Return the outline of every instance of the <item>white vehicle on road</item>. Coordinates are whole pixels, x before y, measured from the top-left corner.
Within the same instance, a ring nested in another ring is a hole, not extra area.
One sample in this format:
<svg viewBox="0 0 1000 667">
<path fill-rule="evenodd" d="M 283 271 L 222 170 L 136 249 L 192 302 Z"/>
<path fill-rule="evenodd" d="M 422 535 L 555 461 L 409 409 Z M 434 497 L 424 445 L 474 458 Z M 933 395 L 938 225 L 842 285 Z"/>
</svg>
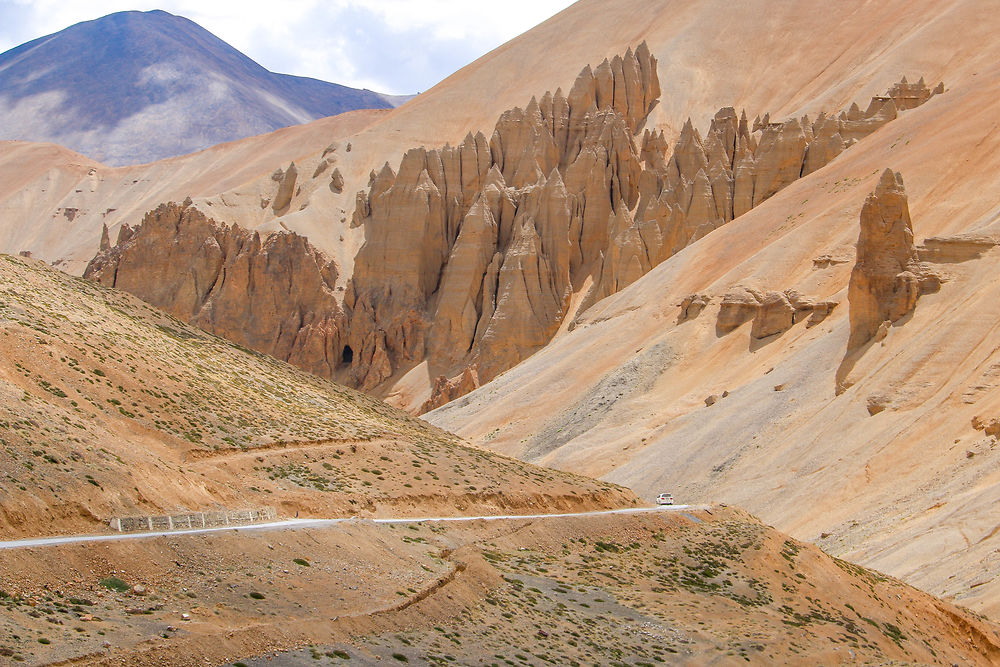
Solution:
<svg viewBox="0 0 1000 667">
<path fill-rule="evenodd" d="M 668 493 L 662 493 L 657 496 L 656 501 L 658 505 L 674 505 L 674 500 L 672 494 Z"/>
</svg>

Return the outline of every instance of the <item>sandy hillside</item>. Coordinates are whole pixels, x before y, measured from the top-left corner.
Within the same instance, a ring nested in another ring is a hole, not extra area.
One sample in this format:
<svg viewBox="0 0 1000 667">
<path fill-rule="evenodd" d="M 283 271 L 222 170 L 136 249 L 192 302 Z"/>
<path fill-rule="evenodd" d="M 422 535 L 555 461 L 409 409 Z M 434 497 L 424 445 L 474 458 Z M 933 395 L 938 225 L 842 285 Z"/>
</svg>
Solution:
<svg viewBox="0 0 1000 667">
<path fill-rule="evenodd" d="M 71 659 L 75 665 L 246 665 L 513 664 L 781 664 L 800 663 L 804 656 L 825 664 L 994 664 L 999 652 L 997 626 L 885 576 L 831 558 L 814 547 L 799 543 L 732 508 L 715 508 L 668 515 L 535 520 L 501 524 L 376 526 L 362 522 L 335 529 L 162 539 L 114 545 L 0 553 L 3 618 L 0 622 L 0 651 L 31 666 Z"/>
<path fill-rule="evenodd" d="M 823 169 L 799 181 L 737 221 L 718 230 L 656 268 L 633 286 L 587 311 L 574 330 L 487 387 L 433 414 L 430 420 L 508 454 L 629 484 L 644 494 L 670 488 L 685 498 L 737 502 L 799 538 L 818 540 L 826 548 L 992 612 L 1000 607 L 1000 585 L 994 579 L 998 546 L 994 520 L 988 511 L 1000 491 L 995 474 L 995 437 L 984 432 L 1000 412 L 995 390 L 1000 362 L 994 341 L 1000 315 L 993 271 L 999 222 L 995 101 L 1000 88 L 1000 69 L 992 65 L 952 84 L 946 94 L 905 115 Z M 898 321 L 852 368 L 847 392 L 837 396 L 838 371 L 847 353 L 850 306 L 847 298 L 862 205 L 887 166 L 903 174 L 916 240 L 973 234 L 982 245 L 929 256 L 929 268 L 945 280 L 939 292 L 921 297 L 913 314 Z M 779 335 L 754 340 L 749 323 L 728 334 L 716 327 L 723 298 L 741 285 L 766 292 L 790 290 L 839 304 L 819 327 L 799 324 Z M 680 303 L 693 293 L 708 296 L 709 306 L 698 316 L 682 323 Z"/>
<path fill-rule="evenodd" d="M 570 509 L 631 505 L 636 498 L 625 489 L 535 467 L 465 447 L 458 439 L 362 394 L 322 380 L 189 327 L 126 294 L 106 290 L 31 261 L 3 255 L 0 260 L 0 425 L 6 450 L 2 460 L 0 531 L 7 536 L 40 536 L 63 532 L 105 532 L 110 518 L 273 507 L 281 517 L 402 515 L 549 508 Z"/>
</svg>

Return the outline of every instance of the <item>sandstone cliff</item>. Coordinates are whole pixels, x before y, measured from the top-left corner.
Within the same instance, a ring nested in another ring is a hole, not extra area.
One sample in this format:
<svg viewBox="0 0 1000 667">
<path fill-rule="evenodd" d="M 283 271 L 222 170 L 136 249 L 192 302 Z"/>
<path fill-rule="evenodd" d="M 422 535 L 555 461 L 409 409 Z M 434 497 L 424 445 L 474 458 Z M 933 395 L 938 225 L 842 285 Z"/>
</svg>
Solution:
<svg viewBox="0 0 1000 667">
<path fill-rule="evenodd" d="M 137 228 L 122 226 L 116 245 L 102 250 L 87 267 L 84 277 L 129 292 L 183 320 L 238 343 L 329 378 L 341 359 L 340 339 L 346 322 L 334 294 L 338 268 L 302 236 L 283 232 L 264 237 L 235 226 L 220 225 L 189 205 L 165 204 L 150 212 Z"/>
</svg>

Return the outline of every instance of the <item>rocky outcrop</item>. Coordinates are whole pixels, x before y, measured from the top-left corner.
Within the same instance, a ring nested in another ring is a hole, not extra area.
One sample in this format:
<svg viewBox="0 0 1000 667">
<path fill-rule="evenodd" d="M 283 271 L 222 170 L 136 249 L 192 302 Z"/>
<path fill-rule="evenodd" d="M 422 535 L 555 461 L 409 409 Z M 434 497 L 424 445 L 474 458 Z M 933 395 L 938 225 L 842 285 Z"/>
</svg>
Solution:
<svg viewBox="0 0 1000 667">
<path fill-rule="evenodd" d="M 809 299 L 794 290 L 764 292 L 741 286 L 729 291 L 722 299 L 716 326 L 717 335 L 724 336 L 748 322 L 752 322 L 751 337 L 756 340 L 762 340 L 784 333 L 800 322 L 806 321 L 809 328 L 825 320 L 836 306 L 837 302 Z"/>
<path fill-rule="evenodd" d="M 935 263 L 958 263 L 978 259 L 984 254 L 1000 245 L 1000 236 L 988 234 L 976 234 L 972 233 L 948 237 L 928 237 L 916 250 L 921 261 Z"/>
<path fill-rule="evenodd" d="M 684 298 L 679 306 L 681 311 L 678 317 L 678 324 L 697 318 L 708 305 L 711 301 L 711 297 L 701 294 L 693 294 Z"/>
<path fill-rule="evenodd" d="M 146 215 L 139 227 L 122 226 L 116 245 L 102 250 L 87 267 L 85 277 L 111 287 L 125 290 L 175 316 L 247 347 L 278 358 L 319 375 L 331 377 L 342 360 L 341 337 L 347 322 L 335 296 L 337 266 L 300 235 L 279 232 L 265 238 L 239 227 L 220 225 L 189 205 L 165 204 Z"/>
<path fill-rule="evenodd" d="M 437 150 L 415 149 L 405 154 L 397 172 L 385 164 L 366 193 L 359 194 L 354 223 L 365 227 L 365 243 L 357 257 L 346 301 L 351 313 L 350 345 L 357 350 L 368 350 L 382 337 L 390 367 L 371 368 L 363 355 L 354 359 L 354 379 L 360 387 L 374 388 L 396 370 L 429 356 L 437 366 L 461 368 L 475 363 L 484 381 L 515 364 L 548 342 L 567 316 L 570 298 L 588 276 L 601 275 L 611 234 L 632 224 L 629 212 L 638 204 L 641 158 L 633 138 L 660 97 L 655 60 L 644 45 L 593 69 L 585 67 L 568 95 L 559 90 L 502 115 L 491 137 L 470 134 L 459 146 Z M 634 277 L 651 267 L 647 260 Z"/>
<path fill-rule="evenodd" d="M 726 293 L 722 300 L 716 326 L 717 334 L 724 335 L 730 333 L 744 324 L 753 320 L 756 316 L 764 296 L 759 291 L 743 287 L 738 287 Z"/>
<path fill-rule="evenodd" d="M 883 173 L 875 191 L 865 200 L 860 219 L 861 230 L 857 246 L 857 260 L 851 275 L 848 297 L 850 306 L 850 337 L 848 345 L 849 352 L 858 349 L 875 337 L 883 323 L 894 323 L 912 312 L 920 295 L 938 288 L 939 278 L 921 264 L 914 241 L 906 193 L 901 175 L 888 169 Z"/>
<path fill-rule="evenodd" d="M 756 311 L 751 330 L 751 335 L 753 339 L 761 340 L 788 330 L 794 325 L 796 310 L 787 294 L 779 292 L 768 292 L 763 298 Z"/>
<path fill-rule="evenodd" d="M 898 115 L 899 100 L 932 95 L 923 83 L 893 88 L 885 99 L 874 100 L 863 113 L 856 105 L 838 117 L 798 118 L 772 124 L 768 116 L 753 123 L 730 107 L 717 112 L 704 138 L 688 120 L 671 152 L 664 134 L 642 128 L 660 93 L 655 59 L 645 46 L 581 73 L 568 96 L 559 90 L 502 115 L 489 141 L 484 134 L 470 135 L 457 147 L 410 150 L 395 172 L 387 163 L 373 179 L 368 192 L 359 193 L 353 226 L 364 226 L 366 241 L 358 256 L 346 301 L 350 314 L 350 344 L 354 349 L 373 350 L 378 340 L 386 352 L 377 367 L 367 365 L 367 354 L 355 358 L 352 375 L 361 388 L 374 388 L 397 372 L 426 359 L 455 373 L 474 363 L 484 383 L 548 343 L 563 323 L 602 299 L 623 289 L 686 246 L 760 204 L 802 176 L 822 167 L 852 144 Z M 755 320 L 754 335 L 762 339 L 784 330 L 806 315 L 818 322 L 833 306 L 817 303 L 803 310 L 783 295 L 766 294 L 743 305 L 724 301 L 719 326 L 722 333 L 739 325 L 741 316 Z M 570 312 L 571 296 L 580 295 L 575 312 Z"/>
<path fill-rule="evenodd" d="M 476 368 L 466 368 L 459 377 L 451 380 L 442 375 L 437 377 L 431 389 L 431 396 L 420 408 L 420 414 L 429 412 L 473 391 L 481 385 Z"/>
<path fill-rule="evenodd" d="M 913 84 L 909 83 L 904 75 L 899 83 L 893 86 L 887 93 L 885 97 L 875 97 L 872 105 L 886 102 L 892 100 L 896 108 L 903 111 L 918 107 L 927 101 L 933 96 L 945 92 L 944 84 L 940 83 L 933 91 L 928 88 L 923 78 Z"/>
<path fill-rule="evenodd" d="M 345 184 L 344 178 L 339 168 L 335 168 L 331 175 L 329 187 L 332 192 L 336 194 L 342 194 Z M 324 162 L 325 165 L 328 162 Z"/>
<path fill-rule="evenodd" d="M 342 299 L 334 298 L 335 268 L 300 237 L 280 233 L 263 238 L 236 228 L 222 228 L 190 207 L 158 208 L 137 229 L 124 231 L 115 247 L 104 244 L 87 275 L 133 292 L 204 328 L 326 376 L 334 375 L 364 390 L 376 390 L 424 361 L 444 373 L 435 396 L 451 396 L 469 386 L 463 371 L 476 367 L 479 381 L 486 382 L 542 348 L 565 325 L 597 301 L 622 290 L 686 246 L 761 203 L 804 174 L 820 168 L 860 138 L 930 94 L 922 84 L 898 86 L 863 113 L 857 106 L 837 117 L 799 118 L 776 123 L 724 108 L 715 115 L 704 137 L 688 120 L 671 149 L 664 134 L 643 127 L 660 94 L 656 60 L 644 44 L 594 68 L 585 67 L 568 93 L 558 90 L 501 115 L 491 135 L 471 133 L 456 147 L 410 149 L 395 170 L 388 164 L 372 172 L 368 190 L 358 193 L 351 227 L 363 226 L 365 239 Z M 767 338 L 795 323 L 806 313 L 815 320 L 826 306 L 803 310 L 786 295 L 761 294 L 743 304 L 723 302 L 720 334 L 753 318 L 755 336 Z M 273 173 L 275 191 L 260 202 L 280 216 L 290 210 L 299 185 L 295 163 Z M 329 173 L 331 191 L 345 187 L 331 146 L 313 178 Z M 681 315 L 694 316 L 705 305 L 692 301 Z"/>
<path fill-rule="evenodd" d="M 279 169 L 272 175 L 272 179 L 278 184 L 271 206 L 276 215 L 281 215 L 288 211 L 292 199 L 295 193 L 298 172 L 295 164 L 293 161 L 286 170 Z"/>
<path fill-rule="evenodd" d="M 975 430 L 982 432 L 989 436 L 996 438 L 1000 438 L 1000 419 L 979 416 L 975 416 L 972 421 L 972 425 Z"/>
</svg>

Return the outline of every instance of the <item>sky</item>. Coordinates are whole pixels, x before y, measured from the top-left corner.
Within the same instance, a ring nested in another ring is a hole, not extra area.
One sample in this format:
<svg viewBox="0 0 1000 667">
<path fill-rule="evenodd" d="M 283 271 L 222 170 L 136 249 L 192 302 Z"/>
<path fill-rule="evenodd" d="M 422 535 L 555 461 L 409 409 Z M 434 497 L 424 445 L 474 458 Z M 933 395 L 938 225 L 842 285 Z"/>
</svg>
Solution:
<svg viewBox="0 0 1000 667">
<path fill-rule="evenodd" d="M 502 3 L 475 0 L 237 0 L 0 0 L 0 53 L 38 37 L 53 33 L 77 23 L 119 11 L 160 9 L 189 18 L 272 71 L 309 77 L 390 94 L 421 93 L 458 69 L 573 4 L 573 0 L 506 0 Z"/>
</svg>

